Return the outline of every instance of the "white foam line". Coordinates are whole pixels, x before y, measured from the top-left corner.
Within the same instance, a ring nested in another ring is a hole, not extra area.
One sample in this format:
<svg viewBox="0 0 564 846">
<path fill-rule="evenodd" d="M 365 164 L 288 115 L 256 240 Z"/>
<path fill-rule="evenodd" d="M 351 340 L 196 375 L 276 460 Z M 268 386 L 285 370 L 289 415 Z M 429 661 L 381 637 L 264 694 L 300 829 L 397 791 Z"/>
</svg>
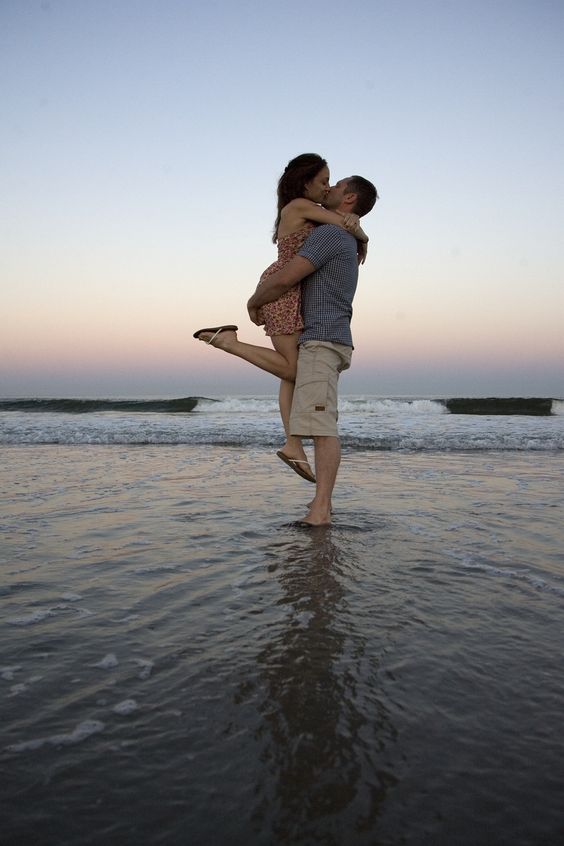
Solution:
<svg viewBox="0 0 564 846">
<path fill-rule="evenodd" d="M 11 745 L 5 748 L 10 752 L 34 751 L 46 745 L 57 746 L 64 746 L 73 745 L 86 739 L 92 735 L 101 731 L 105 728 L 105 724 L 97 720 L 88 720 L 79 724 L 72 732 L 65 734 L 59 734 L 27 741 Z"/>
<path fill-rule="evenodd" d="M 133 712 L 137 710 L 139 706 L 134 699 L 128 699 L 120 702 L 115 705 L 112 709 L 114 713 L 124 716 L 126 716 Z"/>
<path fill-rule="evenodd" d="M 13 685 L 10 689 L 10 697 L 16 696 L 23 692 L 27 689 L 27 685 L 23 683 L 18 683 L 20 684 Z"/>
<path fill-rule="evenodd" d="M 32 625 L 38 623 L 51 616 L 55 616 L 52 609 L 46 609 L 44 610 L 38 610 L 31 613 L 30 615 L 10 618 L 7 620 L 8 624 L 23 626 Z"/>
<path fill-rule="evenodd" d="M 18 671 L 22 669 L 22 665 L 13 665 L 9 666 L 0 667 L 0 676 L 3 680 L 10 681 L 14 679 L 14 674 Z"/>
<path fill-rule="evenodd" d="M 102 659 L 98 662 L 91 664 L 90 666 L 103 669 L 111 669 L 116 667 L 119 663 L 118 659 L 114 653 L 109 653 Z"/>
<path fill-rule="evenodd" d="M 140 667 L 140 671 L 138 677 L 143 680 L 149 678 L 151 674 L 154 665 L 153 661 L 146 659 L 133 659 L 136 664 Z"/>
</svg>

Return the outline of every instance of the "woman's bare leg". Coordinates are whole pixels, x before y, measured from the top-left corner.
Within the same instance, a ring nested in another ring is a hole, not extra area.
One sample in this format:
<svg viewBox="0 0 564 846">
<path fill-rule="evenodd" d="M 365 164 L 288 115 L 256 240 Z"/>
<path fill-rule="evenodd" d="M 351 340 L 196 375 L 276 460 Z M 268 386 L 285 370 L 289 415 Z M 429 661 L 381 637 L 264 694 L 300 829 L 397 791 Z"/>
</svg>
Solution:
<svg viewBox="0 0 564 846">
<path fill-rule="evenodd" d="M 214 332 L 199 334 L 199 341 L 211 341 L 211 346 L 241 358 L 281 379 L 279 398 L 280 411 L 286 435 L 286 441 L 283 448 L 284 454 L 291 458 L 308 461 L 300 438 L 289 435 L 289 419 L 293 396 L 294 381 L 296 376 L 299 334 L 271 336 L 274 349 L 244 343 L 238 340 L 236 332 L 232 330 L 225 330 L 212 339 Z"/>
<path fill-rule="evenodd" d="M 307 459 L 303 446 L 301 438 L 290 434 L 289 422 L 294 390 L 294 380 L 281 380 L 279 392 L 279 408 L 286 436 L 286 442 L 281 450 L 289 457 L 303 460 Z M 284 357 L 295 374 L 297 366 L 299 332 L 289 335 L 280 335 L 272 336 L 271 340 L 276 351 Z"/>
<path fill-rule="evenodd" d="M 211 342 L 211 346 L 241 358 L 283 380 L 294 381 L 296 372 L 297 352 L 297 340 L 296 343 L 296 355 L 294 363 L 290 363 L 284 355 L 274 349 L 245 343 L 238 340 L 236 332 L 229 330 L 221 333 Z M 213 337 L 213 333 L 200 333 L 199 340 L 207 342 Z M 280 337 L 294 337 L 292 336 L 276 336 Z"/>
</svg>

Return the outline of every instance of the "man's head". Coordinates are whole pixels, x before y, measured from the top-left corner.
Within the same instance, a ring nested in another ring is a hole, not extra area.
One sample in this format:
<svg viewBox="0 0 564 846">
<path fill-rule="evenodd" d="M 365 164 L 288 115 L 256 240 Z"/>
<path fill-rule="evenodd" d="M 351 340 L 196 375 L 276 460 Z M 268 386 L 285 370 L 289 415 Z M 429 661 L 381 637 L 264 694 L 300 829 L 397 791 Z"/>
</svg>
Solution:
<svg viewBox="0 0 564 846">
<path fill-rule="evenodd" d="M 374 185 L 363 177 L 356 175 L 339 180 L 329 191 L 327 197 L 323 204 L 328 209 L 354 213 L 361 217 L 370 212 L 378 199 L 378 194 Z"/>
</svg>

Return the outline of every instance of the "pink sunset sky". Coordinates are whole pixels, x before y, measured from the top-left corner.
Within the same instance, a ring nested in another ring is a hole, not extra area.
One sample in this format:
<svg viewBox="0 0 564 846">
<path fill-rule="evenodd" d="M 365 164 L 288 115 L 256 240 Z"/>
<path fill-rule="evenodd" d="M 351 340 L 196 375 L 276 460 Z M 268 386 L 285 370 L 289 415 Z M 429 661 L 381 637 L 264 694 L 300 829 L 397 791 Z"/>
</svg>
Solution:
<svg viewBox="0 0 564 846">
<path fill-rule="evenodd" d="M 242 339 L 264 344 L 262 331 L 248 323 L 245 304 L 263 269 L 276 257 L 271 238 L 277 178 L 290 157 L 313 150 L 328 158 L 332 181 L 357 171 L 375 182 L 382 199 L 363 223 L 371 238 L 368 260 L 361 270 L 353 320 L 354 364 L 342 381 L 343 392 L 395 395 L 564 395 L 563 109 L 562 105 L 564 6 L 549 2 L 448 3 L 437 1 L 310 3 L 300 39 L 287 38 L 301 5 L 215 3 L 195 10 L 183 2 L 53 3 L 2 4 L 0 28 L 7 37 L 1 56 L 5 127 L 0 143 L 3 216 L 1 239 L 2 314 L 0 389 L 1 396 L 165 396 L 275 393 L 276 380 L 191 338 L 196 327 L 225 322 L 239 324 Z M 344 44 L 343 33 L 359 18 L 364 24 Z"/>
</svg>

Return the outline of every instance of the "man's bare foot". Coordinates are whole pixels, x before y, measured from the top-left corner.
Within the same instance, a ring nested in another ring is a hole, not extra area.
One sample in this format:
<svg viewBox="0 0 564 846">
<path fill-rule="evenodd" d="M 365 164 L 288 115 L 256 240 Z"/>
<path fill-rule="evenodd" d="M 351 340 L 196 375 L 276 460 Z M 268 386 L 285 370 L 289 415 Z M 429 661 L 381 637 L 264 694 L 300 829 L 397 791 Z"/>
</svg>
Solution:
<svg viewBox="0 0 564 846">
<path fill-rule="evenodd" d="M 311 500 L 310 502 L 306 504 L 306 507 L 311 510 L 312 506 L 313 506 L 314 500 Z M 331 504 L 330 509 L 330 514 L 332 515 L 334 514 L 334 510 Z"/>
<path fill-rule="evenodd" d="M 331 526 L 331 512 L 325 509 L 314 507 L 310 507 L 308 512 L 301 522 L 311 526 Z"/>
</svg>

